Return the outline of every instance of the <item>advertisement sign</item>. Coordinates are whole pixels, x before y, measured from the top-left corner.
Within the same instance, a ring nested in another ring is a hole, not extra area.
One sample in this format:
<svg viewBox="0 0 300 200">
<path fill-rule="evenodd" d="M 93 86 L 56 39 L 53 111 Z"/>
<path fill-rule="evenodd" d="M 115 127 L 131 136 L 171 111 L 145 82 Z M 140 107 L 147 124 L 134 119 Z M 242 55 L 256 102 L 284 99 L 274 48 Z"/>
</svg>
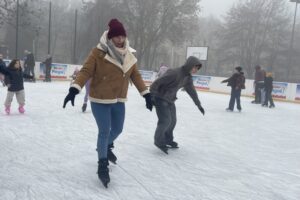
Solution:
<svg viewBox="0 0 300 200">
<path fill-rule="evenodd" d="M 286 95 L 287 91 L 288 83 L 278 82 L 273 82 L 273 88 L 272 95 L 274 98 L 285 99 L 287 98 L 287 93 Z"/>
<path fill-rule="evenodd" d="M 155 73 L 152 71 L 148 71 L 140 70 L 139 72 L 141 73 L 142 79 L 143 79 L 145 83 L 152 83 L 154 81 L 155 77 Z"/>
<path fill-rule="evenodd" d="M 209 85 L 212 77 L 208 76 L 193 76 L 193 82 L 196 89 L 208 90 L 210 89 Z"/>
<path fill-rule="evenodd" d="M 296 91 L 296 95 L 295 99 L 296 101 L 300 101 L 300 84 L 297 84 Z"/>
<path fill-rule="evenodd" d="M 52 63 L 51 67 L 51 71 L 50 73 L 52 78 L 57 78 L 62 79 L 67 78 L 67 74 L 66 74 L 68 66 L 69 65 L 65 64 Z"/>
</svg>

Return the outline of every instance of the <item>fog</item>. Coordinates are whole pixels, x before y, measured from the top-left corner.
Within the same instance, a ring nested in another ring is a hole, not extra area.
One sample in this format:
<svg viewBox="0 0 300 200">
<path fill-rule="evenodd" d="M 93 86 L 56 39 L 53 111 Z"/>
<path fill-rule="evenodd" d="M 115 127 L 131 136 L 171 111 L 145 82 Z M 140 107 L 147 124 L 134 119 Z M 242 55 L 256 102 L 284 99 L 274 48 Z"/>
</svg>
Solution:
<svg viewBox="0 0 300 200">
<path fill-rule="evenodd" d="M 16 0 L 0 0 L 0 52 L 7 58 L 11 59 L 16 57 L 22 59 L 26 50 L 33 51 L 36 61 L 43 61 L 48 53 L 52 54 L 53 62 L 82 64 L 92 48 L 96 46 L 102 33 L 107 30 L 110 19 L 117 18 L 122 22 L 126 30 L 131 46 L 136 49 L 139 67 L 140 69 L 156 71 L 162 64 L 172 67 L 182 66 L 186 58 L 186 51 L 188 46 L 208 46 L 208 60 L 203 60 L 204 68 L 198 73 L 215 76 L 229 76 L 235 66 L 242 66 L 245 72 L 246 78 L 253 78 L 254 69 L 255 65 L 261 65 L 264 70 L 273 72 L 277 81 L 299 82 L 300 72 L 300 35 L 299 16 L 297 19 L 293 30 L 295 4 L 286 0 L 176 0 L 169 1 L 157 0 L 121 0 L 117 1 L 99 0 L 92 1 L 72 0 L 67 1 L 51 0 L 51 15 L 49 19 L 50 7 L 50 0 L 19 0 L 19 7 Z M 77 9 L 77 18 L 74 16 Z M 294 37 L 291 36 L 294 29 Z"/>
</svg>

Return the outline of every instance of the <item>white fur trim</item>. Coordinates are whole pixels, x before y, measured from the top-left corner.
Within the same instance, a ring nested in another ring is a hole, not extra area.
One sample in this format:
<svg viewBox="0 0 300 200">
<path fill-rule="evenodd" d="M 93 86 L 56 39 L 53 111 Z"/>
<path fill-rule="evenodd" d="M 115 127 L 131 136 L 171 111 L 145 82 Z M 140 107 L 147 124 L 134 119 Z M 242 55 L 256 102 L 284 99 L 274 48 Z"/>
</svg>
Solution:
<svg viewBox="0 0 300 200">
<path fill-rule="evenodd" d="M 72 84 L 71 87 L 73 87 L 79 90 L 80 93 L 82 89 L 80 86 L 81 85 L 76 84 Z"/>
<path fill-rule="evenodd" d="M 137 51 L 129 46 L 129 42 L 127 38 L 126 37 L 126 41 L 125 41 L 127 52 L 124 59 L 124 63 L 123 66 L 117 61 L 107 54 L 105 55 L 104 59 L 105 59 L 117 66 L 125 73 L 130 70 L 130 69 L 133 65 L 137 63 L 137 61 L 136 57 L 132 54 Z M 100 38 L 100 42 L 103 43 L 103 44 L 107 44 L 107 38 L 108 30 L 106 30 L 102 35 Z M 100 44 L 100 43 L 97 46 L 98 49 L 103 50 Z"/>
<path fill-rule="evenodd" d="M 89 96 L 89 100 L 92 102 L 96 103 L 109 104 L 120 102 L 126 102 L 127 100 L 127 98 L 123 98 L 111 99 L 100 99 L 94 98 Z"/>
<path fill-rule="evenodd" d="M 146 90 L 140 93 L 141 95 L 142 96 L 148 93 L 150 93 L 149 90 Z"/>
</svg>

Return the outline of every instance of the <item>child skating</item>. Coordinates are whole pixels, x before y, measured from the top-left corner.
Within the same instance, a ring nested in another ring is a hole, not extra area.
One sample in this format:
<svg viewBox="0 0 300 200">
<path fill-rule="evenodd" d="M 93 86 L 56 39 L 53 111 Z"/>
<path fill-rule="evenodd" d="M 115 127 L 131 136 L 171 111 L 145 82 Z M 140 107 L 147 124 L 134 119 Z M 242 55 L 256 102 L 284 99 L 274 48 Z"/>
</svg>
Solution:
<svg viewBox="0 0 300 200">
<path fill-rule="evenodd" d="M 17 59 L 13 59 L 15 60 L 12 60 L 7 69 L 9 72 L 10 76 L 6 76 L 5 79 L 5 83 L 8 88 L 7 95 L 4 105 L 5 105 L 5 110 L 6 114 L 10 114 L 11 110 L 11 105 L 14 95 L 16 95 L 17 103 L 18 101 L 19 106 L 18 108 L 19 112 L 23 114 L 25 111 L 24 107 L 25 103 L 25 99 L 24 84 L 23 78 L 33 79 L 32 78 L 34 77 L 23 73 L 20 63 L 21 62 Z"/>
</svg>

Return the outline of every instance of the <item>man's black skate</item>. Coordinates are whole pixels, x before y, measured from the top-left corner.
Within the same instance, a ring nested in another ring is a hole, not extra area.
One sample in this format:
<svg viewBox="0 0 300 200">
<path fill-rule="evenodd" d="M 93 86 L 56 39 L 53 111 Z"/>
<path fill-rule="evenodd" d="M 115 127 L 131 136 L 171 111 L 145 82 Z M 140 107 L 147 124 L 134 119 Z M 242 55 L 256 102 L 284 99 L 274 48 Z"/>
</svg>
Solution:
<svg viewBox="0 0 300 200">
<path fill-rule="evenodd" d="M 82 107 L 82 112 L 85 112 L 87 107 L 87 103 L 84 103 Z"/>
<path fill-rule="evenodd" d="M 165 145 L 159 145 L 155 144 L 155 146 L 156 146 L 162 151 L 166 154 L 168 154 L 168 147 Z"/>
<path fill-rule="evenodd" d="M 108 149 L 107 154 L 108 160 L 113 163 L 116 164 L 117 157 L 115 155 L 112 151 L 113 147 L 114 149 L 114 144 L 113 143 L 109 145 L 108 144 Z"/>
<path fill-rule="evenodd" d="M 169 142 L 165 145 L 169 148 L 179 148 L 178 143 L 174 141 L 170 142 Z"/>
<path fill-rule="evenodd" d="M 98 176 L 100 180 L 104 186 L 105 187 L 107 188 L 108 187 L 108 183 L 110 182 L 109 172 L 108 165 L 108 160 L 106 159 L 100 159 L 98 162 Z"/>
</svg>

